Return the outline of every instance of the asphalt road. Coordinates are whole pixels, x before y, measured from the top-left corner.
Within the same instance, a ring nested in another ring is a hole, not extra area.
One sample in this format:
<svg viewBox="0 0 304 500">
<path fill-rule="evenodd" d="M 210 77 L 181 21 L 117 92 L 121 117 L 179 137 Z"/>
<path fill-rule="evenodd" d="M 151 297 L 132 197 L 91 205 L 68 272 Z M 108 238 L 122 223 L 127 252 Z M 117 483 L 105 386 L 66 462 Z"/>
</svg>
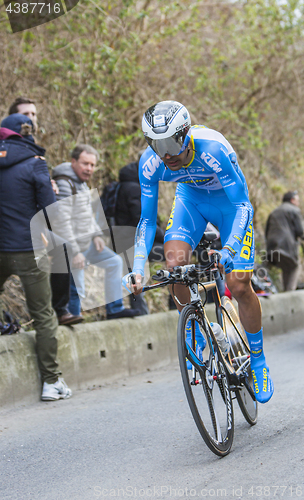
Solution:
<svg viewBox="0 0 304 500">
<path fill-rule="evenodd" d="M 76 392 L 70 400 L 39 404 L 0 412 L 0 500 L 92 500 L 98 498 L 226 498 L 237 499 L 304 498 L 304 392 L 303 388 L 304 368 L 304 332 L 292 333 L 267 339 L 265 345 L 268 361 L 275 384 L 275 393 L 271 401 L 265 405 L 259 405 L 259 418 L 256 426 L 251 427 L 245 422 L 235 402 L 235 434 L 232 452 L 223 459 L 218 458 L 206 447 L 197 430 L 188 407 L 177 364 L 101 387 Z"/>
</svg>

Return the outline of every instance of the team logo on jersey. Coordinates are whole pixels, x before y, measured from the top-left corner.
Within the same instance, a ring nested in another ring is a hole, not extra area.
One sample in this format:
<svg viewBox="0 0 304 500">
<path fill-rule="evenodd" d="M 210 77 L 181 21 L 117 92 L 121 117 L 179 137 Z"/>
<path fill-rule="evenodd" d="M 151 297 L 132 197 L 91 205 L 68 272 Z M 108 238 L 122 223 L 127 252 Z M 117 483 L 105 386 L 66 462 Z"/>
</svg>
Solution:
<svg viewBox="0 0 304 500">
<path fill-rule="evenodd" d="M 216 180 L 215 182 L 213 177 L 209 177 L 207 178 L 200 179 L 182 180 L 178 181 L 185 184 L 196 184 L 194 185 L 202 184 L 207 185 L 209 182 L 208 187 L 217 182 Z M 211 182 L 212 181 L 214 182 Z"/>
<path fill-rule="evenodd" d="M 170 238 L 185 239 L 185 235 L 178 234 L 174 234 L 170 236 L 172 237 Z"/>
<path fill-rule="evenodd" d="M 158 156 L 154 157 L 153 155 L 144 163 L 143 168 L 143 175 L 149 180 L 151 180 L 151 178 L 155 172 L 162 162 L 162 161 Z"/>
<path fill-rule="evenodd" d="M 241 219 L 239 225 L 239 226 L 241 229 L 245 229 L 248 221 L 248 209 L 245 203 L 241 207 L 242 212 Z"/>
<path fill-rule="evenodd" d="M 253 230 L 252 223 L 251 223 L 245 235 L 243 241 L 243 245 L 240 254 L 240 256 L 246 259 L 247 260 L 249 260 L 251 253 L 251 249 L 253 241 Z"/>
<path fill-rule="evenodd" d="M 176 197 L 175 197 L 173 202 L 171 211 L 168 222 L 166 229 L 167 230 L 168 230 L 172 227 L 173 223 L 174 212 L 175 210 Z"/>
<path fill-rule="evenodd" d="M 190 230 L 187 229 L 182 226 L 181 226 L 177 229 L 188 233 L 190 233 Z"/>
<path fill-rule="evenodd" d="M 222 168 L 220 166 L 220 162 L 213 157 L 210 153 L 207 153 L 203 152 L 201 156 L 201 158 L 211 169 L 217 173 L 221 172 L 222 170 Z"/>
<path fill-rule="evenodd" d="M 145 259 L 145 255 L 143 254 L 141 254 L 137 253 L 134 258 L 138 258 Z"/>
</svg>

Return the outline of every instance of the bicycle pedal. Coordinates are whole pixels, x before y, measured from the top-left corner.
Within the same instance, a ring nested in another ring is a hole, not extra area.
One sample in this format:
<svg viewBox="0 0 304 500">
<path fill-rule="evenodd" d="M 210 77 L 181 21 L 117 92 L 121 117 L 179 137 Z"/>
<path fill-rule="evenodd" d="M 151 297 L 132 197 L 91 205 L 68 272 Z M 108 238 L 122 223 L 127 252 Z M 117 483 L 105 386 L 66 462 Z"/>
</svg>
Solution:
<svg viewBox="0 0 304 500">
<path fill-rule="evenodd" d="M 198 380 L 192 380 L 190 383 L 190 385 L 196 386 L 202 384 L 202 380 L 200 379 Z"/>
</svg>

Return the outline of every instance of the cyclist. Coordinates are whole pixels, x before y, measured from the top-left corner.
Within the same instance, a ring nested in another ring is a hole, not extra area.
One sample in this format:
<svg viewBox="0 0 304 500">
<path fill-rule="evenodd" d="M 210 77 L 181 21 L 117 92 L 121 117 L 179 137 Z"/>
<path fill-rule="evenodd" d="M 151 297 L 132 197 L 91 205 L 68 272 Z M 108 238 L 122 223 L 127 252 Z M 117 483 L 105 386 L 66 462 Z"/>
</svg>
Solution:
<svg viewBox="0 0 304 500">
<path fill-rule="evenodd" d="M 255 393 L 257 401 L 264 403 L 270 399 L 274 390 L 263 350 L 263 334 L 261 322 L 261 310 L 259 301 L 251 286 L 251 279 L 254 263 L 254 238 L 252 222 L 253 209 L 249 199 L 246 180 L 238 164 L 236 154 L 227 140 L 218 132 L 200 125 L 192 126 L 189 112 L 181 103 L 174 101 L 162 101 L 149 108 L 143 115 L 142 128 L 148 146 L 139 163 L 139 173 L 142 195 L 142 207 L 141 218 L 137 227 L 133 273 L 124 276 L 124 284 L 136 294 L 141 293 L 144 273 L 144 265 L 153 243 L 156 227 L 159 181 L 177 182 L 176 193 L 165 234 L 165 253 L 168 270 L 178 265 L 185 265 L 190 263 L 192 252 L 199 242 L 208 222 L 218 227 L 223 245 L 219 267 L 226 275 L 226 282 L 239 307 L 239 315 L 246 332 L 251 352 L 251 365 L 253 376 Z M 189 301 L 189 290 L 181 284 L 175 287 L 175 294 L 183 305 Z M 180 312 L 183 307 L 177 303 L 177 307 Z M 131 274 L 135 279 L 135 285 L 132 284 Z"/>
</svg>

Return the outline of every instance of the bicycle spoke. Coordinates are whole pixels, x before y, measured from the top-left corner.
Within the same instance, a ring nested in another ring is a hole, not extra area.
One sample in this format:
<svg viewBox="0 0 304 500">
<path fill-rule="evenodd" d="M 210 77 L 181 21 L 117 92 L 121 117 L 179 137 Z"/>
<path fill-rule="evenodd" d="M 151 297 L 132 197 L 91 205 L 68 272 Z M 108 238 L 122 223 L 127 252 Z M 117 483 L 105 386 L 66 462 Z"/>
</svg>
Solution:
<svg viewBox="0 0 304 500">
<path fill-rule="evenodd" d="M 234 422 L 231 390 L 233 390 L 245 419 L 253 426 L 257 420 L 257 403 L 254 396 L 252 376 L 250 366 L 250 353 L 245 334 L 232 302 L 226 297 L 221 298 L 217 292 L 216 274 L 218 270 L 212 266 L 218 261 L 218 254 L 213 257 L 206 266 L 196 266 L 192 264 L 174 267 L 172 271 L 159 270 L 153 278 L 161 281 L 156 284 L 144 288 L 148 290 L 169 285 L 182 284 L 188 287 L 190 294 L 191 305 L 182 304 L 184 307 L 180 315 L 178 325 L 178 353 L 182 378 L 188 402 L 197 427 L 207 446 L 217 455 L 224 456 L 229 453 L 232 445 L 234 430 Z M 223 354 L 206 316 L 204 308 L 209 290 L 213 290 L 218 323 L 223 324 L 223 329 L 230 343 L 230 351 Z M 202 240 L 202 248 L 208 249 L 212 238 L 209 236 Z M 199 292 L 205 293 L 204 299 L 200 296 Z"/>
<path fill-rule="evenodd" d="M 198 429 L 209 448 L 219 456 L 223 456 L 229 453 L 233 439 L 233 411 L 230 392 L 226 373 L 224 368 L 218 360 L 218 354 L 214 351 L 211 338 L 208 333 L 204 330 L 202 315 L 192 306 L 187 306 L 182 312 L 179 322 L 178 331 L 178 346 L 181 371 L 185 390 L 190 408 Z M 195 323 L 194 319 L 199 323 L 201 332 L 207 341 L 207 344 L 203 351 L 203 361 L 198 358 L 196 353 L 189 346 L 189 342 L 186 342 L 186 325 L 191 318 L 192 332 L 192 337 L 195 337 Z M 194 365 L 189 367 L 189 360 Z"/>
<path fill-rule="evenodd" d="M 254 396 L 252 375 L 250 365 L 250 356 L 248 347 L 244 341 L 245 333 L 241 324 L 237 313 L 231 301 L 226 297 L 222 297 L 222 304 L 223 320 L 225 325 L 225 329 L 231 346 L 231 350 L 229 356 L 232 366 L 239 377 L 241 384 L 235 390 L 237 400 L 244 417 L 250 425 L 255 425 L 257 421 L 258 406 Z"/>
<path fill-rule="evenodd" d="M 215 411 L 215 406 L 212 394 L 206 385 L 204 385 L 205 394 L 208 400 L 208 404 L 211 418 L 214 431 L 215 435 L 217 441 L 220 442 L 222 441 L 222 436 L 221 427 L 219 422 L 219 418 L 217 416 L 216 409 Z"/>
</svg>

